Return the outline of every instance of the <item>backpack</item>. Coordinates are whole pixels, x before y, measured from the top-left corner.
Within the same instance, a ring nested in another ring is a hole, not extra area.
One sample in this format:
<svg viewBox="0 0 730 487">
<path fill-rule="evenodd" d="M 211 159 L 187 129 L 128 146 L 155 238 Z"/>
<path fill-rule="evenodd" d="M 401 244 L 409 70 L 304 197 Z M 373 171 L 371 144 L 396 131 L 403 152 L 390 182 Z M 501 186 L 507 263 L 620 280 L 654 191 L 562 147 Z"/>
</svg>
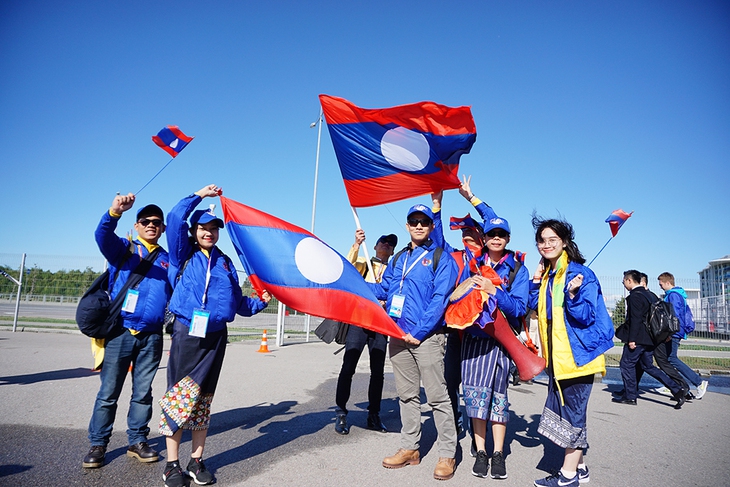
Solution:
<svg viewBox="0 0 730 487">
<path fill-rule="evenodd" d="M 441 256 L 443 252 L 443 248 L 438 246 L 434 249 L 433 253 L 432 268 L 435 273 Z M 409 249 L 408 245 L 396 253 L 392 261 L 394 267 L 401 255 Z"/>
<path fill-rule="evenodd" d="M 674 334 L 678 332 L 680 328 L 680 324 L 679 320 L 675 314 L 674 309 L 672 304 L 658 298 L 654 295 L 657 300 L 653 302 L 647 297 L 650 302 L 649 310 L 647 315 L 646 322 L 647 329 L 654 343 L 659 344 L 663 343 Z"/>
</svg>

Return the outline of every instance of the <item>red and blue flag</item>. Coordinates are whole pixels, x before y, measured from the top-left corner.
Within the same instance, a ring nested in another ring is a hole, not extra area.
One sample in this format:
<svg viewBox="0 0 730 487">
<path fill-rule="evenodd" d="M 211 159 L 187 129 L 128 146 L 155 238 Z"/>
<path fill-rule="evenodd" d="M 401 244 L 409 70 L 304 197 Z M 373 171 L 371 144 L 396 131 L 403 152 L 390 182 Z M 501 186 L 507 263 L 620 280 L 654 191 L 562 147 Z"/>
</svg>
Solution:
<svg viewBox="0 0 730 487">
<path fill-rule="evenodd" d="M 294 309 L 312 315 L 344 322 L 401 339 L 405 334 L 386 313 L 356 268 L 342 256 L 310 232 L 268 214 L 221 196 L 221 203 L 226 227 L 251 283 L 259 294 L 266 290 L 280 301 Z"/>
<path fill-rule="evenodd" d="M 633 210 L 631 213 L 627 213 L 621 209 L 619 209 L 612 212 L 610 216 L 604 221 L 610 224 L 609 225 L 612 234 L 612 238 L 616 236 L 620 228 L 633 213 Z"/>
<path fill-rule="evenodd" d="M 459 187 L 458 169 L 460 156 L 469 152 L 476 139 L 476 129 L 470 108 L 465 106 L 453 108 L 431 102 L 424 102 L 381 109 L 362 109 L 344 99 L 320 94 L 320 100 L 350 202 L 353 207 L 375 206 L 435 192 Z"/>
<path fill-rule="evenodd" d="M 152 136 L 152 140 L 161 148 L 164 150 L 174 158 L 192 141 L 194 137 L 187 136 L 176 126 L 165 126 L 157 135 Z"/>
<path fill-rule="evenodd" d="M 465 228 L 482 229 L 482 226 L 477 223 L 471 216 L 469 213 L 465 217 L 461 218 L 452 216 L 450 219 L 450 230 L 461 230 Z"/>
</svg>

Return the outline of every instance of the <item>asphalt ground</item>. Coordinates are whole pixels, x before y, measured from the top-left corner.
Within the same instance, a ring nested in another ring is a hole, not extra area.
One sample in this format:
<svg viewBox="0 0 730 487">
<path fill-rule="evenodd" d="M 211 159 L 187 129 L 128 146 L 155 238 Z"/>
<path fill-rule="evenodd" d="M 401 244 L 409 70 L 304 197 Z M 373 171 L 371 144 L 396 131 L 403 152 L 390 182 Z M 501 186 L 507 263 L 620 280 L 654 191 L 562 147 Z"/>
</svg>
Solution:
<svg viewBox="0 0 730 487">
<path fill-rule="evenodd" d="M 354 380 L 349 419 L 353 425 L 349 436 L 338 436 L 333 430 L 335 384 L 343 356 L 332 353 L 340 347 L 317 342 L 290 345 L 277 349 L 269 342 L 270 353 L 257 353 L 259 341 L 229 344 L 213 408 L 212 422 L 204 458 L 221 485 L 293 486 L 329 486 L 436 485 L 431 473 L 437 461 L 435 426 L 427 405 L 423 406 L 422 464 L 395 470 L 384 469 L 380 462 L 399 448 L 398 402 L 388 362 L 381 415 L 391 434 L 365 430 L 368 373 L 367 354 L 363 355 Z M 146 465 L 126 456 L 126 414 L 131 384 L 125 384 L 104 468 L 83 470 L 80 462 L 88 450 L 87 427 L 99 383 L 98 374 L 90 371 L 91 359 L 89 339 L 73 333 L 0 332 L 0 486 L 80 485 L 87 486 L 162 486 L 165 439 L 156 433 L 160 408 L 155 404 L 149 443 L 161 452 L 162 461 Z M 703 399 L 689 402 L 679 411 L 668 398 L 648 388 L 654 384 L 644 384 L 637 407 L 612 403 L 609 391 L 619 388 L 616 372 L 613 368 L 604 380 L 595 382 L 588 410 L 588 437 L 590 445 L 586 458 L 593 486 L 722 486 L 730 484 L 730 399 L 727 379 L 712 377 L 710 390 Z M 508 480 L 479 479 L 471 475 L 473 460 L 469 455 L 469 437 L 461 437 L 455 476 L 447 484 L 526 486 L 562 464 L 562 451 L 536 433 L 547 390 L 544 376 L 532 383 L 509 388 L 511 414 L 505 449 Z M 153 396 L 160 397 L 165 389 L 166 352 L 154 383 Z M 180 457 L 186 462 L 190 452 L 190 436 L 186 431 Z"/>
</svg>

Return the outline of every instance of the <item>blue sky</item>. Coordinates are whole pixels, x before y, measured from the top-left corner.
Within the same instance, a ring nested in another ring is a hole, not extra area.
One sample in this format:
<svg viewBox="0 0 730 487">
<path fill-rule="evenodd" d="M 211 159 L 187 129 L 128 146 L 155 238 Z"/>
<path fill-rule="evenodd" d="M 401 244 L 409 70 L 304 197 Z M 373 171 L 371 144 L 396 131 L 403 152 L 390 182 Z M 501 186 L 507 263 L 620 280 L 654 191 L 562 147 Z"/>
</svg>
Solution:
<svg viewBox="0 0 730 487">
<path fill-rule="evenodd" d="M 317 130 L 308 127 L 318 117 L 320 93 L 343 97 L 362 107 L 377 108 L 428 100 L 451 106 L 471 105 L 479 136 L 471 152 L 461 158 L 461 173 L 473 175 L 472 189 L 512 225 L 512 248 L 528 252 L 527 265 L 532 271 L 539 260 L 529 219 L 533 210 L 546 217 L 562 215 L 575 226 L 578 245 L 590 261 L 611 235 L 605 219 L 616 208 L 636 212 L 592 266 L 598 275 L 616 275 L 632 267 L 654 276 L 665 270 L 690 279 L 711 260 L 729 254 L 730 56 L 730 6 L 725 2 L 628 1 L 524 2 L 120 2 L 11 0 L 0 3 L 0 163 L 3 189 L 0 193 L 0 254 L 99 256 L 92 233 L 116 192 L 137 192 L 170 158 L 149 139 L 167 124 L 177 125 L 196 140 L 138 196 L 138 207 L 154 201 L 168 211 L 179 199 L 212 182 L 224 187 L 224 195 L 309 229 L 311 218 Z M 322 134 L 315 234 L 344 254 L 351 244 L 354 223 L 326 128 Z M 405 210 L 425 197 L 358 211 L 371 249 L 380 233 L 395 233 L 405 242 Z M 453 190 L 444 197 L 445 214 L 463 216 L 471 207 Z M 228 236 L 223 237 L 222 250 L 234 255 Z M 134 216 L 124 216 L 121 231 L 131 228 Z M 458 245 L 454 231 L 446 238 Z"/>
</svg>

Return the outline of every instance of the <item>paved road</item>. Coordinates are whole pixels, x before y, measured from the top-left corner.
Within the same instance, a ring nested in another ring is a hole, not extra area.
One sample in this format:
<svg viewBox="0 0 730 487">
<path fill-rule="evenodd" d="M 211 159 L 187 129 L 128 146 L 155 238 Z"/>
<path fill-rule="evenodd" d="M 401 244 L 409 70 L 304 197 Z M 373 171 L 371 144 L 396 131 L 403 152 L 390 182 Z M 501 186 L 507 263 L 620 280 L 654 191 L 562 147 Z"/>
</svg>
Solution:
<svg viewBox="0 0 730 487">
<path fill-rule="evenodd" d="M 421 465 L 386 471 L 380 464 L 383 457 L 392 454 L 399 446 L 397 433 L 380 434 L 363 429 L 366 416 L 367 360 L 361 360 L 353 387 L 351 421 L 355 424 L 350 435 L 341 438 L 333 430 L 333 397 L 341 356 L 331 353 L 339 347 L 319 342 L 286 346 L 266 354 L 257 353 L 258 343 L 240 342 L 229 345 L 213 410 L 212 426 L 205 456 L 220 485 L 293 486 L 391 485 L 406 486 L 437 485 L 431 474 L 436 461 L 434 422 L 425 405 Z M 88 449 L 86 429 L 99 379 L 90 369 L 89 340 L 77 334 L 37 333 L 0 333 L 0 485 L 161 486 L 161 463 L 143 465 L 125 456 L 125 403 L 120 404 L 106 467 L 93 470 L 81 469 L 81 459 Z M 714 385 L 704 398 L 675 411 L 666 397 L 645 390 L 637 407 L 610 403 L 609 384 L 595 383 L 589 409 L 589 450 L 587 457 L 593 486 L 725 486 L 730 475 L 730 396 L 717 393 Z M 504 486 L 527 486 L 560 463 L 562 454 L 535 432 L 547 389 L 543 379 L 531 385 L 522 385 L 509 389 L 512 410 L 506 449 L 509 478 L 498 483 Z M 496 481 L 473 478 L 468 439 L 462 438 L 457 474 L 447 485 L 485 485 Z M 395 432 L 400 427 L 391 369 L 387 368 L 382 419 Z M 161 396 L 165 382 L 166 355 L 154 385 L 154 397 Z M 164 441 L 156 432 L 157 407 L 155 408 L 150 443 L 164 453 Z M 183 459 L 190 453 L 190 439 L 186 434 L 182 450 Z M 128 383 L 122 397 L 129 398 Z"/>
</svg>

